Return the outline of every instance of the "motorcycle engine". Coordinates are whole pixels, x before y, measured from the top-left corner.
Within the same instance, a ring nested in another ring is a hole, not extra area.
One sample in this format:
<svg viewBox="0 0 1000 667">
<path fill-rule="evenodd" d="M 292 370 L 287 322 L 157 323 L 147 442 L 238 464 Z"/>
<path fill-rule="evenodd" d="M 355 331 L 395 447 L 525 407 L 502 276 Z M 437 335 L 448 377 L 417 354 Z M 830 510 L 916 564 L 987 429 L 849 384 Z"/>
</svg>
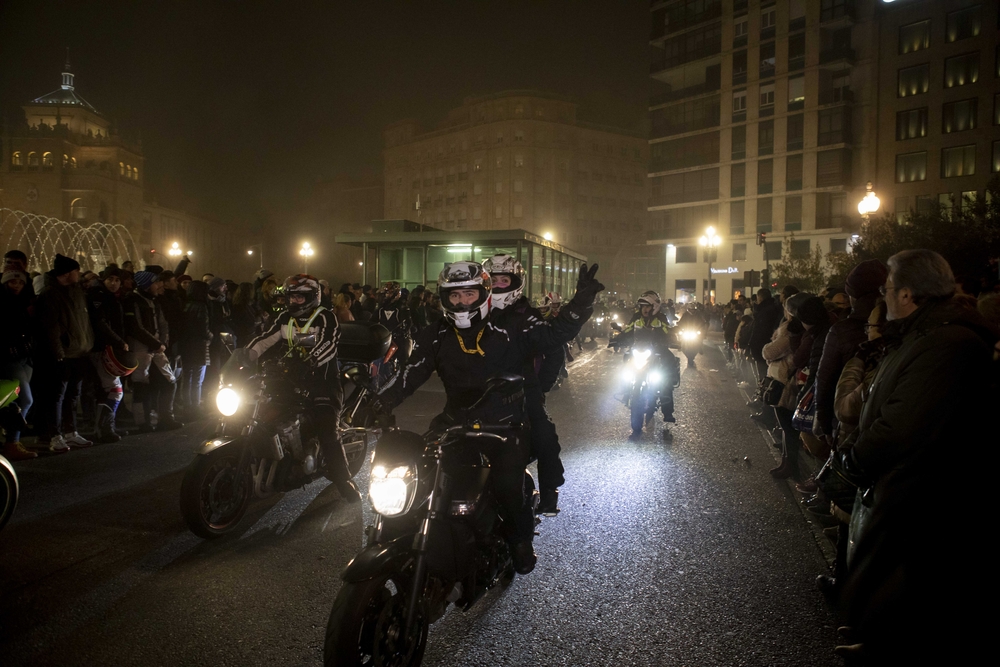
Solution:
<svg viewBox="0 0 1000 667">
<path fill-rule="evenodd" d="M 282 422 L 276 425 L 277 434 L 286 450 L 290 452 L 295 461 L 303 461 L 304 455 L 301 438 L 301 423 L 298 418 L 293 421 Z"/>
</svg>

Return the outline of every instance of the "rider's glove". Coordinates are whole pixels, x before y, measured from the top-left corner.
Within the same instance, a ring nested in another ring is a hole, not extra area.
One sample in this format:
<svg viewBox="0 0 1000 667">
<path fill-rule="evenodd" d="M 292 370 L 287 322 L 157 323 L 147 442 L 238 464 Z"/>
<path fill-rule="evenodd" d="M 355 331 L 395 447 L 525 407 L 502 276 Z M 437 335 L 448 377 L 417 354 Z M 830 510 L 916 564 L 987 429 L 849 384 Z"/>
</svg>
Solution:
<svg viewBox="0 0 1000 667">
<path fill-rule="evenodd" d="M 598 293 L 606 288 L 596 279 L 596 275 L 598 268 L 598 264 L 594 263 L 589 269 L 586 263 L 581 265 L 575 295 L 571 301 L 571 305 L 581 308 L 588 309 L 592 307 Z"/>
</svg>

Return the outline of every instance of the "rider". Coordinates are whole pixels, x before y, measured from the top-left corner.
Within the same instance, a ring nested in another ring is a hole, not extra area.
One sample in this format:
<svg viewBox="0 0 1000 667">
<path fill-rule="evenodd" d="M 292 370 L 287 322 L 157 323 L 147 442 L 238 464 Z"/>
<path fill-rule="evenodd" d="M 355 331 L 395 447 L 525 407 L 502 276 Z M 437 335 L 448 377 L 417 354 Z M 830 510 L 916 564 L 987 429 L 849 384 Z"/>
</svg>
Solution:
<svg viewBox="0 0 1000 667">
<path fill-rule="evenodd" d="M 532 451 L 537 459 L 540 491 L 539 513 L 557 513 L 558 490 L 564 483 L 564 468 L 559 457 L 560 447 L 555 427 L 545 409 L 544 393 L 553 388 L 563 361 L 563 345 L 555 345 L 543 355 L 525 357 L 521 374 L 525 379 L 525 398 L 531 430 L 530 434 Z M 502 328 L 514 327 L 522 330 L 543 320 L 541 313 L 533 307 L 523 293 L 525 273 L 521 264 L 516 258 L 506 254 L 498 254 L 483 262 L 483 269 L 490 274 L 492 288 L 490 320 Z"/>
<path fill-rule="evenodd" d="M 703 310 L 701 304 L 693 303 L 687 306 L 679 322 L 679 327 L 683 330 L 689 330 L 699 332 L 703 337 L 707 332 L 708 324 Z M 697 368 L 693 357 L 689 357 L 688 367 L 693 368 Z"/>
<path fill-rule="evenodd" d="M 664 422 L 675 423 L 674 412 L 673 389 L 679 378 L 679 359 L 669 351 L 669 326 L 664 315 L 660 313 L 661 301 L 657 292 L 650 289 L 641 295 L 637 301 L 637 310 L 631 321 L 623 328 L 621 335 L 614 342 L 615 346 L 626 347 L 632 344 L 636 329 L 652 330 L 652 343 L 657 354 L 661 355 L 669 371 L 670 378 L 664 385 L 661 391 L 660 403 Z"/>
<path fill-rule="evenodd" d="M 445 411 L 434 420 L 438 424 L 463 423 L 469 419 L 468 409 L 484 392 L 488 379 L 502 373 L 520 374 L 524 371 L 525 360 L 572 339 L 589 316 L 594 299 L 603 286 L 595 278 L 597 264 L 588 271 L 586 265 L 581 268 L 575 297 L 549 325 L 529 320 L 523 327 L 518 320 L 499 322 L 490 319 L 492 285 L 489 275 L 478 262 L 461 261 L 445 265 L 437 281 L 446 318 L 418 332 L 412 354 L 401 381 L 383 395 L 388 405 L 395 406 L 410 395 L 436 371 L 444 384 L 446 395 Z M 531 509 L 524 501 L 524 469 L 530 459 L 525 442 L 521 448 L 504 447 L 493 452 L 494 487 L 502 514 L 510 527 L 508 535 L 516 572 L 524 575 L 533 570 L 536 560 L 532 545 L 534 522 Z M 489 406 L 485 415 L 476 415 L 487 421 L 498 420 L 501 408 L 506 415 L 511 407 Z"/>
<path fill-rule="evenodd" d="M 336 360 L 340 335 L 339 323 L 334 313 L 320 306 L 321 287 L 316 278 L 305 273 L 287 277 L 283 286 L 283 293 L 287 300 L 287 309 L 278 315 L 268 330 L 246 345 L 251 363 L 271 351 L 291 360 L 299 374 L 297 384 L 308 391 L 312 404 L 309 415 L 317 433 L 326 463 L 325 476 L 332 481 L 346 502 L 360 502 L 361 496 L 351 477 L 344 451 L 339 439 L 338 426 L 343 397 Z"/>
</svg>

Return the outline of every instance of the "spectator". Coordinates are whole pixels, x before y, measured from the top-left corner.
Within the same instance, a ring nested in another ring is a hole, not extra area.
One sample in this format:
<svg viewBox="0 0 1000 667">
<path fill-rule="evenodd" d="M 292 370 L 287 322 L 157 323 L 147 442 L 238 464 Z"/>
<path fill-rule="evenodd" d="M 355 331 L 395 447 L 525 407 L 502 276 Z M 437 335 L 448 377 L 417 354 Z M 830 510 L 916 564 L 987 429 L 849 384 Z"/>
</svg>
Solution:
<svg viewBox="0 0 1000 667">
<path fill-rule="evenodd" d="M 805 332 L 795 356 L 795 365 L 800 371 L 801 386 L 796 404 L 803 399 L 806 393 L 814 385 L 827 334 L 836 317 L 826 307 L 820 297 L 811 297 L 802 302 L 798 309 L 798 319 L 802 322 Z M 800 434 L 800 438 L 808 451 L 819 459 L 825 459 L 829 453 L 829 447 L 810 433 Z"/>
<path fill-rule="evenodd" d="M 351 309 L 353 302 L 353 294 L 350 292 L 338 292 L 333 301 L 332 308 L 339 322 L 344 322 L 355 321 Z"/>
<path fill-rule="evenodd" d="M 233 296 L 232 304 L 231 321 L 233 331 L 236 337 L 236 345 L 243 347 L 257 334 L 259 323 L 259 318 L 254 302 L 254 287 L 252 283 L 245 282 L 239 284 Z"/>
<path fill-rule="evenodd" d="M 178 281 L 180 289 L 186 294 L 189 285 L 193 280 L 192 276 L 185 274 L 179 276 Z"/>
<path fill-rule="evenodd" d="M 185 295 L 181 290 L 174 272 L 166 270 L 159 273 L 159 281 L 163 283 L 163 292 L 157 299 L 167 323 L 168 338 L 166 355 L 175 366 L 177 359 L 180 354 L 179 343 L 183 335 Z"/>
<path fill-rule="evenodd" d="M 816 411 L 812 434 L 826 442 L 827 447 L 833 447 L 832 437 L 835 425 L 834 412 L 834 400 L 838 381 L 846 363 L 856 352 L 858 347 L 866 338 L 866 323 L 879 296 L 878 291 L 884 285 L 888 272 L 884 265 L 876 258 L 862 262 L 854 267 L 847 278 L 845 294 L 838 293 L 833 297 L 835 305 L 841 297 L 849 300 L 850 307 L 846 318 L 839 318 L 830 328 L 825 340 L 821 360 L 816 372 L 815 395 Z"/>
<path fill-rule="evenodd" d="M 886 355 L 879 364 L 869 397 L 862 408 L 855 445 L 837 459 L 839 471 L 865 491 L 855 504 L 851 538 L 854 544 L 842 597 L 851 645 L 837 647 L 839 655 L 861 655 L 874 664 L 973 664 L 982 661 L 991 615 L 969 602 L 969 591 L 981 590 L 990 570 L 990 554 L 983 548 L 981 518 L 973 508 L 985 508 L 988 485 L 969 482 L 970 448 L 984 443 L 985 429 L 999 401 L 991 382 L 991 357 L 998 335 L 978 313 L 954 299 L 955 283 L 951 268 L 941 256 L 930 250 L 906 250 L 889 258 L 889 276 L 883 288 L 889 321 L 884 332 Z"/>
<path fill-rule="evenodd" d="M 27 288 L 29 284 L 28 276 L 23 271 L 13 268 L 5 261 L 5 269 L 0 280 L 0 308 L 5 320 L 4 326 L 0 328 L 0 378 L 18 380 L 20 388 L 16 402 L 20 409 L 22 417 L 26 418 L 31 408 L 33 400 L 30 384 L 33 370 L 31 361 L 32 347 L 31 325 L 32 315 L 32 295 Z M 20 430 L 8 429 L 2 451 L 9 460 L 16 461 L 35 458 L 37 454 L 26 449 L 20 441 Z"/>
<path fill-rule="evenodd" d="M 9 271 L 18 271 L 28 276 L 28 256 L 23 252 L 17 249 L 13 249 L 5 252 L 2 270 L 3 274 Z M 28 298 L 33 299 L 37 293 L 30 278 L 26 282 L 25 289 Z"/>
<path fill-rule="evenodd" d="M 812 295 L 796 292 L 783 299 L 785 316 L 770 342 L 762 348 L 762 356 L 768 363 L 767 376 L 782 384 L 782 390 L 778 397 L 777 404 L 772 404 L 777 422 L 782 431 L 782 459 L 780 465 L 770 470 L 771 476 L 777 479 L 785 479 L 798 476 L 799 466 L 798 461 L 801 442 L 798 430 L 791 424 L 797 395 L 795 354 L 799 347 L 805 330 L 801 322 L 797 317 L 799 306 L 808 300 Z"/>
<path fill-rule="evenodd" d="M 216 277 L 214 274 L 210 273 L 204 273 L 201 279 L 203 283 L 204 281 L 205 283 L 210 285 L 212 280 Z"/>
<path fill-rule="evenodd" d="M 134 275 L 135 271 L 134 265 L 131 260 L 125 260 L 121 266 L 121 270 L 124 272 L 128 272 Z"/>
<path fill-rule="evenodd" d="M 770 341 L 775 330 L 783 317 L 783 312 L 781 306 L 774 298 L 768 288 L 760 288 L 757 293 L 757 305 L 754 311 L 753 319 L 748 346 L 751 356 L 756 363 L 759 370 L 758 378 L 764 377 L 766 370 L 766 363 L 762 356 L 762 348 Z"/>
<path fill-rule="evenodd" d="M 726 356 L 728 361 L 733 361 L 733 350 L 735 346 L 736 334 L 740 323 L 739 312 L 736 310 L 737 306 L 735 299 L 726 305 L 723 321 L 723 332 L 726 345 Z"/>
<path fill-rule="evenodd" d="M 221 334 L 227 332 L 232 334 L 232 327 L 230 321 L 231 312 L 226 298 L 227 290 L 226 281 L 220 277 L 214 277 L 208 283 L 208 309 L 210 321 L 210 329 L 213 335 L 210 345 L 210 369 L 206 369 L 206 377 L 210 377 L 214 384 L 221 374 L 222 365 L 228 360 L 229 352 L 224 343 Z"/>
<path fill-rule="evenodd" d="M 360 284 L 354 283 L 350 289 L 353 299 L 352 301 L 351 312 L 356 321 L 361 321 L 365 319 L 369 319 L 363 316 L 365 312 L 361 302 L 362 296 L 362 292 Z"/>
<path fill-rule="evenodd" d="M 102 283 L 88 290 L 87 297 L 91 322 L 94 333 L 94 347 L 90 357 L 103 393 L 98 402 L 95 441 L 102 443 L 112 443 L 120 441 L 121 437 L 116 428 L 116 416 L 123 395 L 122 376 L 130 374 L 136 367 L 135 355 L 131 351 L 125 339 L 124 308 L 121 293 L 120 269 L 111 267 L 104 270 Z"/>
<path fill-rule="evenodd" d="M 173 430 L 184 425 L 174 418 L 174 401 L 176 390 L 176 379 L 166 354 L 167 323 L 156 298 L 163 293 L 164 287 L 157 274 L 141 271 L 135 275 L 136 290 L 126 297 L 125 314 L 127 342 L 136 355 L 138 364 L 133 376 L 134 402 L 140 402 L 144 408 L 142 412 L 136 411 L 136 420 L 142 431 L 160 431 Z"/>
<path fill-rule="evenodd" d="M 81 392 L 83 378 L 89 373 L 88 355 L 93 348 L 94 337 L 87 308 L 86 297 L 79 283 L 81 266 L 71 258 L 56 254 L 51 272 L 44 274 L 44 285 L 39 293 L 36 305 L 36 338 L 34 368 L 37 373 L 37 391 L 36 424 L 40 445 L 56 453 L 66 452 L 71 448 L 90 447 L 93 443 L 79 434 L 76 422 L 76 405 Z"/>
<path fill-rule="evenodd" d="M 206 369 L 210 362 L 209 348 L 213 337 L 210 324 L 208 297 L 208 285 L 200 281 L 194 281 L 190 284 L 184 308 L 185 329 L 179 344 L 182 361 L 182 369 L 180 389 L 180 401 L 186 420 L 191 421 L 201 415 L 202 391 Z"/>
<path fill-rule="evenodd" d="M 426 317 L 429 325 L 437 324 L 444 316 L 442 307 L 440 297 L 436 291 L 432 291 L 429 298 L 426 313 Z"/>
</svg>

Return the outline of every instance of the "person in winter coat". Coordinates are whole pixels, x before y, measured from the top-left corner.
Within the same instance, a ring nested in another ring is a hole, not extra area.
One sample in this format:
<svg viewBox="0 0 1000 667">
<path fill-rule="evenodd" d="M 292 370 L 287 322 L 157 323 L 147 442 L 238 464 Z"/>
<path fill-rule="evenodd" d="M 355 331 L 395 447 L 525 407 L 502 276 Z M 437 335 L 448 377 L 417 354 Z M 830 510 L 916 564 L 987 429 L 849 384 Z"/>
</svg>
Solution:
<svg viewBox="0 0 1000 667">
<path fill-rule="evenodd" d="M 797 293 L 784 301 L 785 317 L 775 332 L 771 342 L 762 348 L 762 356 L 768 363 L 767 376 L 783 385 L 777 404 L 773 408 L 777 422 L 782 430 L 782 463 L 769 471 L 773 478 L 784 479 L 798 473 L 798 454 L 801 447 L 801 441 L 797 430 L 792 424 L 793 407 L 789 406 L 786 393 L 795 395 L 795 377 L 797 370 L 794 362 L 795 354 L 801 343 L 805 328 L 797 317 L 799 306 L 810 298 L 811 294 Z"/>
<path fill-rule="evenodd" d="M 232 300 L 231 323 L 236 339 L 236 346 L 243 346 L 255 337 L 259 329 L 260 319 L 254 301 L 254 289 L 252 283 L 245 282 L 238 285 Z"/>
<path fill-rule="evenodd" d="M 276 291 L 280 283 L 273 273 L 267 269 L 261 269 L 255 274 L 254 285 L 255 298 L 258 317 L 258 329 L 255 335 L 258 335 L 270 327 L 282 310 L 278 304 L 276 296 Z"/>
<path fill-rule="evenodd" d="M 127 341 L 136 354 L 138 362 L 133 378 L 134 402 L 142 402 L 143 412 L 135 411 L 135 418 L 141 429 L 163 431 L 176 429 L 184 425 L 174 418 L 174 401 L 176 390 L 176 379 L 165 353 L 168 336 L 167 323 L 156 297 L 162 294 L 164 287 L 157 274 L 141 270 L 133 276 L 137 288 L 125 299 L 125 318 Z M 154 427 L 151 415 L 155 411 L 158 416 Z"/>
<path fill-rule="evenodd" d="M 33 306 L 33 293 L 28 291 L 29 278 L 23 271 L 7 268 L 3 273 L 0 289 L 0 308 L 5 320 L 4 326 L 0 328 L 0 379 L 13 379 L 19 382 L 19 394 L 16 402 L 20 409 L 22 417 L 27 417 L 33 402 L 30 382 L 32 378 L 33 369 L 31 360 L 32 348 L 32 335 L 31 326 Z M 20 431 L 8 427 L 2 452 L 11 462 L 35 458 L 37 454 L 25 448 L 20 440 Z"/>
<path fill-rule="evenodd" d="M 763 377 L 766 373 L 766 364 L 761 353 L 763 346 L 770 342 L 773 334 L 783 316 L 782 306 L 774 298 L 768 288 L 760 288 L 757 293 L 757 304 L 754 310 L 754 315 L 748 347 L 752 358 L 755 362 L 759 372 L 757 377 Z"/>
<path fill-rule="evenodd" d="M 37 330 L 34 351 L 34 371 L 37 379 L 36 406 L 35 411 L 39 445 L 57 453 L 66 452 L 71 448 L 88 447 L 94 444 L 79 434 L 76 422 L 76 405 L 80 396 L 83 378 L 90 373 L 88 356 L 93 347 L 94 337 L 87 308 L 86 296 L 79 284 L 81 266 L 73 259 L 57 253 L 51 271 L 45 274 L 44 285 L 39 292 L 35 308 Z"/>
<path fill-rule="evenodd" d="M 206 368 L 210 362 L 209 348 L 213 337 L 210 325 L 208 298 L 208 285 L 201 281 L 192 281 L 189 286 L 187 297 L 183 311 L 185 326 L 179 345 L 182 361 L 182 372 L 180 382 L 180 395 L 181 405 L 188 420 L 200 413 L 202 399 L 202 390 Z"/>
<path fill-rule="evenodd" d="M 210 362 L 209 369 L 206 369 L 206 375 L 214 385 L 221 374 L 222 367 L 228 359 L 229 352 L 222 339 L 221 333 L 232 333 L 230 318 L 231 313 L 227 299 L 228 290 L 225 279 L 218 277 L 214 277 L 208 283 L 208 308 L 210 327 L 213 337 L 209 347 L 210 355 Z"/>
<path fill-rule="evenodd" d="M 810 297 L 799 305 L 797 317 L 802 323 L 805 331 L 793 361 L 799 382 L 799 391 L 792 408 L 793 412 L 813 385 L 827 334 L 832 323 L 836 320 L 835 316 L 827 310 L 820 297 Z M 825 459 L 830 451 L 810 433 L 803 433 L 799 436 L 807 450 L 818 458 Z M 798 471 L 797 466 L 793 473 L 797 480 Z M 791 476 L 793 471 L 785 470 Z"/>
<path fill-rule="evenodd" d="M 109 267 L 104 270 L 101 283 L 87 291 L 87 297 L 95 342 L 90 357 L 104 394 L 98 402 L 96 442 L 111 443 L 120 441 L 121 437 L 116 428 L 116 416 L 123 395 L 122 376 L 130 374 L 136 366 L 135 357 L 125 339 L 124 307 L 121 291 L 120 269 Z"/>
<path fill-rule="evenodd" d="M 334 312 L 339 322 L 346 322 L 355 321 L 352 310 L 353 300 L 353 294 L 349 292 L 338 292 L 333 299 L 332 304 L 330 309 Z"/>
<path fill-rule="evenodd" d="M 998 338 L 996 330 L 962 300 L 954 297 L 956 286 L 950 266 L 939 254 L 929 250 L 906 250 L 890 257 L 884 292 L 889 322 L 884 331 L 886 350 L 861 413 L 854 447 L 835 458 L 835 469 L 860 487 L 852 521 L 853 550 L 848 557 L 848 575 L 840 598 L 852 643 L 838 648 L 840 655 L 862 654 L 867 664 L 975 664 L 990 650 L 992 616 L 968 601 L 970 592 L 988 588 L 993 556 L 984 547 L 980 512 L 969 510 L 988 507 L 989 485 L 971 482 L 967 472 L 975 450 L 991 446 L 991 419 L 1000 400 L 993 382 L 992 350 Z"/>
<path fill-rule="evenodd" d="M 854 356 L 859 345 L 866 340 L 865 324 L 879 296 L 878 290 L 884 285 L 888 272 L 884 265 L 876 258 L 859 263 L 849 274 L 846 284 L 846 291 L 850 301 L 850 315 L 839 319 L 831 326 L 826 338 L 821 359 L 816 372 L 816 387 L 815 392 L 816 412 L 812 434 L 825 442 L 828 447 L 833 447 L 832 437 L 835 425 L 834 402 L 837 382 L 847 361 Z"/>
</svg>

